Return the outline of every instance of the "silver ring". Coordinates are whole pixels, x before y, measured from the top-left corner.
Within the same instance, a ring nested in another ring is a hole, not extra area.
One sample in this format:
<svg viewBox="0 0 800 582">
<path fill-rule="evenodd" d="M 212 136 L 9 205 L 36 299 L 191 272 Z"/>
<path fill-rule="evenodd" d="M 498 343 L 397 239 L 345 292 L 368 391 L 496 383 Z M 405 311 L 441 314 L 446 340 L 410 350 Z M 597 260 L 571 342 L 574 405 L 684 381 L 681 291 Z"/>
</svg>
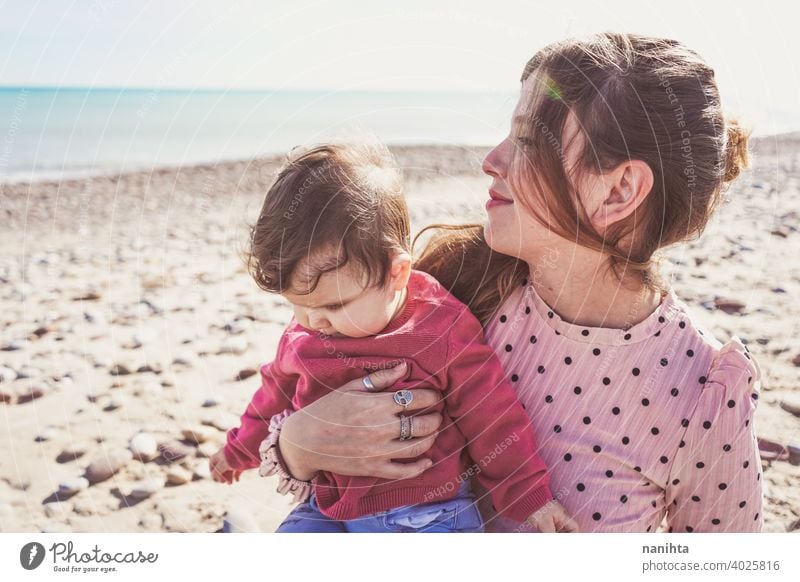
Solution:
<svg viewBox="0 0 800 582">
<path fill-rule="evenodd" d="M 400 429 L 400 440 L 408 440 L 412 438 L 410 434 L 410 418 L 404 415 L 400 415 L 401 426 Z"/>
<path fill-rule="evenodd" d="M 393 397 L 395 402 L 400 405 L 405 409 L 413 400 L 413 393 L 408 390 L 399 390 L 395 392 Z"/>
<path fill-rule="evenodd" d="M 409 425 L 409 434 L 408 438 L 410 439 L 414 438 L 414 419 L 413 415 L 408 417 Z"/>
<path fill-rule="evenodd" d="M 369 376 L 368 374 L 367 376 L 366 376 L 362 378 L 362 382 L 365 388 L 369 391 L 375 391 L 376 389 Z"/>
</svg>

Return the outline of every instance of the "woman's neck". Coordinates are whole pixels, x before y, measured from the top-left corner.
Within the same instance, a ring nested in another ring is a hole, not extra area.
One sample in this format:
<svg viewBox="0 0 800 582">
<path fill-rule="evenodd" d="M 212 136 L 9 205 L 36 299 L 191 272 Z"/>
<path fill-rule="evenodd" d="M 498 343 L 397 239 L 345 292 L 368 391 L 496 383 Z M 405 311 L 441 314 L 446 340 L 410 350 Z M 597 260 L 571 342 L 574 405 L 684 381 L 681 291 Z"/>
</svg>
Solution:
<svg viewBox="0 0 800 582">
<path fill-rule="evenodd" d="M 537 293 L 563 320 L 576 325 L 622 329 L 627 329 L 644 320 L 658 308 L 662 299 L 661 294 L 643 284 L 640 277 L 629 277 L 624 286 L 607 267 L 607 256 L 587 249 L 570 249 L 570 257 L 565 260 L 546 260 L 547 252 L 528 263 Z M 564 254 L 549 249 L 550 257 Z"/>
</svg>

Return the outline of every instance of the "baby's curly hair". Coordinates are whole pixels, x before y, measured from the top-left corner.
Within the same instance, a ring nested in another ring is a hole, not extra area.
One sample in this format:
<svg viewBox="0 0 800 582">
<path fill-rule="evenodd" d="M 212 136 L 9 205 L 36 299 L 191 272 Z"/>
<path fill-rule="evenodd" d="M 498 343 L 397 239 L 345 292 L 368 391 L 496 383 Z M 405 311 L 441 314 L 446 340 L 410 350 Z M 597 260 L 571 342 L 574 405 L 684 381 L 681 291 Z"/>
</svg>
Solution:
<svg viewBox="0 0 800 582">
<path fill-rule="evenodd" d="M 267 193 L 257 222 L 250 227 L 250 246 L 245 257 L 248 270 L 260 288 L 274 294 L 289 290 L 300 295 L 313 292 L 323 274 L 348 264 L 357 266 L 366 277 L 368 287 L 383 286 L 386 282 L 393 255 L 397 252 L 410 252 L 410 220 L 399 171 L 394 159 L 386 147 L 373 141 L 359 143 L 330 143 L 303 150 L 293 150 Z M 297 269 L 302 262 L 304 267 L 301 281 L 294 281 Z"/>
</svg>

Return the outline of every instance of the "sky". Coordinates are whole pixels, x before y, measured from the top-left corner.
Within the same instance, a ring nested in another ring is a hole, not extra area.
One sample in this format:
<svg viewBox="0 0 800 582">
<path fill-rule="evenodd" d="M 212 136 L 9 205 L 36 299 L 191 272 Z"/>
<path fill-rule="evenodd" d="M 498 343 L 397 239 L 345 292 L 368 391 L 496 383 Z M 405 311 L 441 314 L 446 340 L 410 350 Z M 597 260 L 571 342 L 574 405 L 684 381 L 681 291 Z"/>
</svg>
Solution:
<svg viewBox="0 0 800 582">
<path fill-rule="evenodd" d="M 12 0 L 0 3 L 0 86 L 78 86 L 107 87 L 253 89 L 516 91 L 523 64 L 544 44 L 567 37 L 606 30 L 633 32 L 673 37 L 697 51 L 715 68 L 726 110 L 760 115 L 793 116 L 800 120 L 800 77 L 796 60 L 800 52 L 800 36 L 796 32 L 798 8 L 790 1 L 733 2 L 629 1 L 579 2 L 488 1 L 278 0 L 239 1 Z"/>
</svg>

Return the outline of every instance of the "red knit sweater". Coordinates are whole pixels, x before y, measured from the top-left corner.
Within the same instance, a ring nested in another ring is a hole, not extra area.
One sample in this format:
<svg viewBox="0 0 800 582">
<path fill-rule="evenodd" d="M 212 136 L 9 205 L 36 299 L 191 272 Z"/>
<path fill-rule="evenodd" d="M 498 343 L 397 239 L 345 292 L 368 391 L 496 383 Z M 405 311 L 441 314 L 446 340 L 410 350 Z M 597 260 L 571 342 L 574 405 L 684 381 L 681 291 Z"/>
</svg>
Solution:
<svg viewBox="0 0 800 582">
<path fill-rule="evenodd" d="M 445 500 L 456 495 L 460 481 L 473 476 L 489 491 L 498 513 L 520 522 L 552 499 L 546 467 L 538 453 L 531 423 L 493 350 L 485 343 L 482 326 L 472 313 L 429 274 L 412 269 L 406 305 L 381 333 L 367 338 L 327 337 L 302 327 L 293 318 L 281 338 L 274 361 L 261 367 L 262 383 L 241 418 L 241 426 L 228 431 L 225 455 L 233 469 L 242 470 L 259 466 L 259 444 L 267 437 L 270 417 L 290 407 L 296 411 L 365 373 L 404 361 L 408 362 L 407 376 L 386 391 L 417 387 L 431 388 L 443 392 L 444 402 L 418 413 L 438 410 L 444 418 L 434 445 L 422 456 L 432 458 L 434 465 L 416 478 L 401 480 L 346 476 L 319 471 L 313 482 L 320 511 L 333 519 L 346 520 L 405 505 Z"/>
</svg>

